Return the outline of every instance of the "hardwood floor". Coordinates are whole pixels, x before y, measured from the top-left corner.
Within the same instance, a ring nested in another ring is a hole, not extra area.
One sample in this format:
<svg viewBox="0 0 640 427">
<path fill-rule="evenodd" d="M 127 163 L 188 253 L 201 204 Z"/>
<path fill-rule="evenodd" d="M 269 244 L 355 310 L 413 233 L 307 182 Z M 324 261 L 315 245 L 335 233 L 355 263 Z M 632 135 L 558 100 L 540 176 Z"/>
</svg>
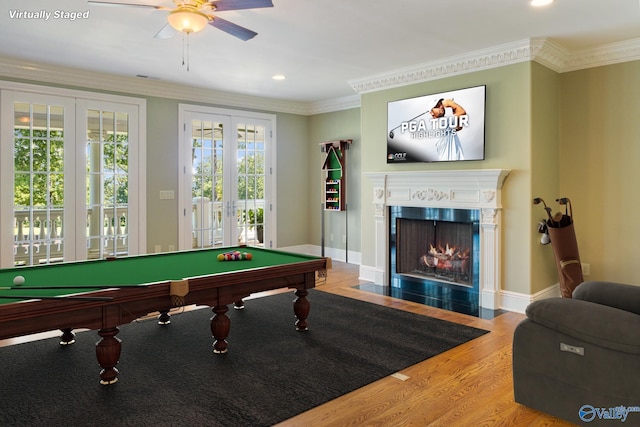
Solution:
<svg viewBox="0 0 640 427">
<path fill-rule="evenodd" d="M 490 333 L 401 371 L 402 379 L 390 376 L 280 423 L 277 427 L 304 426 L 466 426 L 572 426 L 572 424 L 515 403 L 513 397 L 511 362 L 511 351 L 513 331 L 524 315 L 508 312 L 491 320 L 481 319 L 353 288 L 359 283 L 357 266 L 334 261 L 326 282 L 317 288 L 323 291 L 476 327 L 492 331 Z"/>
</svg>

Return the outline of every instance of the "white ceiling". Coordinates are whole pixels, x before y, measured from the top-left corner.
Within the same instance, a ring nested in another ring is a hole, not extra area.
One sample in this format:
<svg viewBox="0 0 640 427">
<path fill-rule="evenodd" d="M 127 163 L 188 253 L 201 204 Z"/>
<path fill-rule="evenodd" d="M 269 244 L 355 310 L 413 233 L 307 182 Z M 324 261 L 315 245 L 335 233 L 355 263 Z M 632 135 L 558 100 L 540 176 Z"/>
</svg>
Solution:
<svg viewBox="0 0 640 427">
<path fill-rule="evenodd" d="M 167 12 L 152 9 L 96 6 L 88 4 L 86 0 L 2 0 L 0 8 L 0 56 L 127 76 L 144 75 L 154 79 L 227 92 L 302 102 L 315 102 L 339 98 L 356 94 L 348 82 L 382 73 L 462 55 L 504 44 L 531 38 L 547 38 L 570 52 L 578 52 L 624 41 L 640 41 L 640 0 L 556 0 L 554 4 L 544 9 L 533 9 L 523 0 L 273 0 L 274 8 L 219 12 L 220 17 L 258 32 L 254 39 L 244 42 L 210 26 L 189 38 L 189 72 L 183 65 L 183 39 L 179 34 L 170 39 L 155 39 L 154 35 L 164 26 Z M 41 11 L 89 11 L 89 19 L 12 19 L 16 11 Z M 172 6 L 172 0 L 121 0 L 125 2 Z M 273 74 L 285 74 L 285 81 L 272 81 Z"/>
</svg>

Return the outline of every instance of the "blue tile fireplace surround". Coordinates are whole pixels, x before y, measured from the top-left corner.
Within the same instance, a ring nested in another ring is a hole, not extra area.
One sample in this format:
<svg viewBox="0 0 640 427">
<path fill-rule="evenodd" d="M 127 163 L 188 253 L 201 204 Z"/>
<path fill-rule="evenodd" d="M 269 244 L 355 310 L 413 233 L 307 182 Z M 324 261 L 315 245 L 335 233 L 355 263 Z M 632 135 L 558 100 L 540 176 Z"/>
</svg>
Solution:
<svg viewBox="0 0 640 427">
<path fill-rule="evenodd" d="M 444 208 L 432 208 L 392 206 L 389 210 L 389 284 L 391 293 L 413 294 L 417 300 L 429 305 L 454 311 L 477 316 L 480 310 L 479 297 L 479 263 L 480 253 L 479 222 L 480 212 L 476 209 L 471 210 Z"/>
</svg>

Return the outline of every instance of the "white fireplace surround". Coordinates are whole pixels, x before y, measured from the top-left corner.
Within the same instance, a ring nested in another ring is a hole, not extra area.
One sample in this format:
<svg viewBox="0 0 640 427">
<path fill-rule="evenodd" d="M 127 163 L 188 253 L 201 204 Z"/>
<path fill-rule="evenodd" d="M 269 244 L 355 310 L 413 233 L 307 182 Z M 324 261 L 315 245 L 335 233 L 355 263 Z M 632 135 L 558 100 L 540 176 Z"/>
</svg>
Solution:
<svg viewBox="0 0 640 427">
<path fill-rule="evenodd" d="M 502 208 L 501 199 L 502 186 L 510 170 L 506 169 L 485 169 L 481 170 L 415 171 L 403 172 L 373 172 L 364 174 L 373 184 L 373 202 L 375 206 L 375 284 L 388 285 L 389 281 L 388 267 L 389 241 L 388 206 L 402 206 L 436 208 L 471 209 L 480 210 L 480 306 L 492 310 L 498 309 L 501 285 L 500 272 L 501 249 L 500 222 Z"/>
</svg>

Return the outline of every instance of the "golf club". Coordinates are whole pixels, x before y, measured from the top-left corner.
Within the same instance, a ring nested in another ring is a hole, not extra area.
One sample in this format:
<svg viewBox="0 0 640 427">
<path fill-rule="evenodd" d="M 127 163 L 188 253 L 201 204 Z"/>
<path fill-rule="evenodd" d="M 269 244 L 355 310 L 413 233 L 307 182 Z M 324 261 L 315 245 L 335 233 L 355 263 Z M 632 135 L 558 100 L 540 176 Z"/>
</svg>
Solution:
<svg viewBox="0 0 640 427">
<path fill-rule="evenodd" d="M 563 218 L 563 225 L 568 225 L 572 223 L 572 207 L 571 202 L 569 198 L 563 197 L 561 198 L 556 199 L 556 202 L 560 204 L 565 206 L 565 214 Z"/>
<path fill-rule="evenodd" d="M 548 215 L 549 220 L 553 221 L 553 219 L 551 213 L 551 208 L 548 207 L 545 202 L 542 198 L 534 198 L 532 202 L 536 205 L 540 203 L 543 203 L 545 211 L 547 212 L 547 217 Z"/>
</svg>

